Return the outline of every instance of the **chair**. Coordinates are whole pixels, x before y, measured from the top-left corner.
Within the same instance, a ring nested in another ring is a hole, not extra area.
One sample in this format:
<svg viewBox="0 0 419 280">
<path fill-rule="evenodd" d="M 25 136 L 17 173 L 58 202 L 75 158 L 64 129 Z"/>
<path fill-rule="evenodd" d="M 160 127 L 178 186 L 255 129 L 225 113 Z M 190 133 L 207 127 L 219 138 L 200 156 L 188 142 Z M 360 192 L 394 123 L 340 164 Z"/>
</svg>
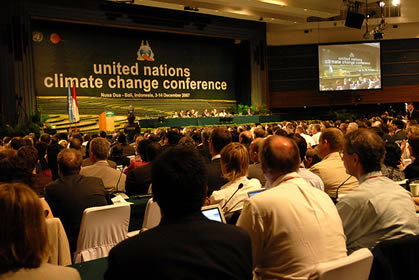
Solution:
<svg viewBox="0 0 419 280">
<path fill-rule="evenodd" d="M 48 259 L 48 263 L 59 265 L 71 265 L 72 261 L 71 260 L 71 256 L 70 252 L 68 239 L 64 228 L 59 218 L 47 218 L 46 223 L 48 235 L 49 252 Z"/>
<path fill-rule="evenodd" d="M 362 248 L 354 252 L 350 255 L 339 259 L 328 262 L 321 263 L 316 266 L 315 274 L 310 277 L 311 280 L 317 279 L 320 280 L 368 280 L 369 275 L 371 267 L 373 260 L 373 256 L 370 250 L 366 248 Z"/>
<path fill-rule="evenodd" d="M 396 239 L 384 240 L 377 244 L 372 251 L 374 258 L 369 279 L 372 280 L 395 280 L 418 279 L 417 260 L 417 253 L 419 250 L 419 235 L 409 235 Z"/>
<path fill-rule="evenodd" d="M 155 227 L 160 223 L 161 217 L 161 213 L 160 208 L 157 203 L 153 199 L 149 199 L 146 206 L 143 223 L 142 227 L 148 229 Z"/>
<path fill-rule="evenodd" d="M 121 203 L 119 204 L 109 205 L 105 206 L 88 208 L 84 210 L 81 222 L 80 230 L 77 242 L 77 248 L 74 254 L 73 262 L 76 263 L 83 262 L 100 258 L 107 257 L 111 249 L 118 243 L 127 238 L 128 228 L 130 217 L 130 204 Z"/>
</svg>

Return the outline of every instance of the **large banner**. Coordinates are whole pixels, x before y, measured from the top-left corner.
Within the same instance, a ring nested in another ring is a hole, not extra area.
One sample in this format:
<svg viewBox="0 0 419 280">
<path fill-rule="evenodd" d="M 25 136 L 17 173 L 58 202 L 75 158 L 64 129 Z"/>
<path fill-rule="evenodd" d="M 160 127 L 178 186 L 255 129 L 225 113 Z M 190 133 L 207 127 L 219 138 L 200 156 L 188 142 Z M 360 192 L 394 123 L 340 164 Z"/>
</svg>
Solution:
<svg viewBox="0 0 419 280">
<path fill-rule="evenodd" d="M 77 96 L 86 96 L 107 99 L 112 99 L 115 103 L 122 99 L 148 99 L 152 100 L 171 99 L 235 100 L 234 71 L 234 40 L 225 39 L 209 38 L 185 35 L 114 28 L 109 28 L 75 24 L 35 21 L 32 29 L 36 91 L 38 97 L 53 96 L 66 96 L 68 84 L 76 86 Z"/>
</svg>

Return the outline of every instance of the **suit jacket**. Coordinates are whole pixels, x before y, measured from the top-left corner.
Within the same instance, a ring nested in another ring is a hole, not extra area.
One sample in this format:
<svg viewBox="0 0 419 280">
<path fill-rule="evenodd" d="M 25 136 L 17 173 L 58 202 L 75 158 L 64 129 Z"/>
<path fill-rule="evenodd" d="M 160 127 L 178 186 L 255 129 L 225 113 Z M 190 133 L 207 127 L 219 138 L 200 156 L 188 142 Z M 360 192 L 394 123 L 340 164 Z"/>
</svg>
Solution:
<svg viewBox="0 0 419 280">
<path fill-rule="evenodd" d="M 86 167 L 87 166 L 93 165 L 93 164 L 90 159 L 91 158 L 87 158 L 82 161 L 82 167 Z M 111 160 L 107 160 L 108 163 L 110 167 L 114 168 L 115 170 L 117 166 L 116 162 L 115 162 Z"/>
<path fill-rule="evenodd" d="M 220 162 L 221 158 L 217 158 L 213 160 L 211 160 L 208 164 L 207 162 L 208 182 L 208 196 L 210 196 L 211 195 L 213 191 L 218 190 L 225 184 L 229 181 L 228 180 L 224 178 L 221 169 Z"/>
<path fill-rule="evenodd" d="M 131 279 L 134 274 L 143 279 L 197 279 L 252 279 L 252 256 L 250 238 L 245 231 L 232 225 L 227 225 L 217 222 L 208 220 L 199 211 L 188 216 L 172 220 L 162 219 L 160 225 L 121 242 L 111 250 L 108 259 L 108 269 L 105 274 L 105 279 Z"/>
<path fill-rule="evenodd" d="M 135 195 L 147 194 L 148 192 L 149 186 L 151 182 L 151 169 L 152 165 L 153 164 L 149 163 L 148 164 L 137 167 L 130 172 L 128 173 L 126 181 L 125 190 L 126 188 L 126 193 L 128 196 Z"/>
<path fill-rule="evenodd" d="M 329 196 L 333 198 L 336 197 L 336 191 L 339 186 L 338 194 L 346 194 L 348 193 L 359 185 L 358 180 L 353 176 L 345 182 L 345 184 L 341 185 L 346 179 L 350 177 L 346 172 L 343 161 L 340 157 L 339 152 L 331 153 L 325 157 L 318 163 L 312 166 L 309 170 L 320 177 L 324 184 L 324 191 L 329 194 Z"/>
<path fill-rule="evenodd" d="M 197 146 L 197 148 L 203 158 L 204 158 L 205 162 L 207 162 L 211 161 L 212 156 L 211 155 L 209 148 L 209 147 L 208 143 L 207 145 L 202 144 L 202 145 Z"/>
<path fill-rule="evenodd" d="M 75 251 L 83 212 L 86 208 L 111 204 L 108 197 L 105 188 L 101 179 L 93 177 L 87 177 L 80 175 L 72 175 L 68 176 L 65 176 L 52 182 L 46 186 L 45 194 L 45 198 L 54 214 L 54 216 L 60 218 L 65 229 L 69 240 L 71 252 Z"/>
<path fill-rule="evenodd" d="M 118 169 L 111 168 L 107 161 L 97 161 L 95 164 L 88 166 L 82 168 L 80 172 L 81 175 L 94 177 L 101 178 L 106 190 L 110 193 L 117 191 L 125 192 L 125 186 L 126 176 L 123 172 Z"/>
<path fill-rule="evenodd" d="M 407 112 L 407 116 L 408 120 L 419 120 L 419 111 L 415 110 L 410 114 L 411 113 Z"/>
<path fill-rule="evenodd" d="M 261 163 L 256 163 L 249 165 L 248 172 L 248 178 L 255 178 L 259 180 L 263 187 L 266 183 L 266 179 L 264 175 L 261 167 Z"/>
<path fill-rule="evenodd" d="M 400 141 L 406 139 L 407 139 L 407 137 L 406 133 L 402 130 L 398 130 L 395 134 L 396 135 L 391 136 L 390 141 L 394 142 L 395 141 Z"/>
</svg>

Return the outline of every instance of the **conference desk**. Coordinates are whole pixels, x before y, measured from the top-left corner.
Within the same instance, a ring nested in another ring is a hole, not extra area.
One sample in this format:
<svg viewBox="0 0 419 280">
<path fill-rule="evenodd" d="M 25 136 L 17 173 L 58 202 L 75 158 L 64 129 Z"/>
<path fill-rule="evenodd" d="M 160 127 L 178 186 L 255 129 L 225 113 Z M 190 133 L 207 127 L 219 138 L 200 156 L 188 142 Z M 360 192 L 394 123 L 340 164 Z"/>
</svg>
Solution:
<svg viewBox="0 0 419 280">
<path fill-rule="evenodd" d="M 238 124 L 261 123 L 277 122 L 281 121 L 281 117 L 278 115 L 268 115 L 264 116 L 256 115 L 249 116 L 242 116 L 220 117 L 209 117 L 187 118 L 166 118 L 162 117 L 153 119 L 143 119 L 139 120 L 139 123 L 142 128 L 173 127 L 198 126 L 217 125 L 228 124 L 233 125 Z"/>
<path fill-rule="evenodd" d="M 143 220 L 146 206 L 148 201 L 151 197 L 151 196 L 144 197 L 142 196 L 131 196 L 130 198 L 125 201 L 132 203 L 131 206 L 130 221 L 128 231 L 129 232 L 141 229 L 142 227 Z"/>
<path fill-rule="evenodd" d="M 107 256 L 106 258 L 102 258 L 90 261 L 75 264 L 68 266 L 77 269 L 80 275 L 82 280 L 100 280 L 104 279 L 104 274 L 106 271 L 108 265 L 108 261 Z"/>
<path fill-rule="evenodd" d="M 108 263 L 107 258 L 102 258 L 94 260 L 75 264 L 69 266 L 78 270 L 80 274 L 82 280 L 99 280 L 104 279 L 104 274 L 107 268 Z M 131 206 L 130 220 L 128 232 L 138 230 L 142 228 L 142 226 L 145 210 L 147 203 L 151 196 L 132 196 L 125 201 L 132 203 Z"/>
</svg>

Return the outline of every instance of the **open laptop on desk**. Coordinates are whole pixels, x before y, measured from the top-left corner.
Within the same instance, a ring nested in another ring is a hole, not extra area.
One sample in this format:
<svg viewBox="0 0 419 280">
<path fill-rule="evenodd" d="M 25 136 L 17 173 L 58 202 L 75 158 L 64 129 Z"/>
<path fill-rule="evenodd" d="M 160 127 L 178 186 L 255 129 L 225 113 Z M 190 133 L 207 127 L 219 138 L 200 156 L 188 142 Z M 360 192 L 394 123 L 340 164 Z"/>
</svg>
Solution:
<svg viewBox="0 0 419 280">
<path fill-rule="evenodd" d="M 219 205 L 217 204 L 215 205 L 213 205 L 205 206 L 201 208 L 202 214 L 206 217 L 211 220 L 217 221 L 222 223 L 226 223 L 226 221 L 223 213 Z"/>
</svg>

